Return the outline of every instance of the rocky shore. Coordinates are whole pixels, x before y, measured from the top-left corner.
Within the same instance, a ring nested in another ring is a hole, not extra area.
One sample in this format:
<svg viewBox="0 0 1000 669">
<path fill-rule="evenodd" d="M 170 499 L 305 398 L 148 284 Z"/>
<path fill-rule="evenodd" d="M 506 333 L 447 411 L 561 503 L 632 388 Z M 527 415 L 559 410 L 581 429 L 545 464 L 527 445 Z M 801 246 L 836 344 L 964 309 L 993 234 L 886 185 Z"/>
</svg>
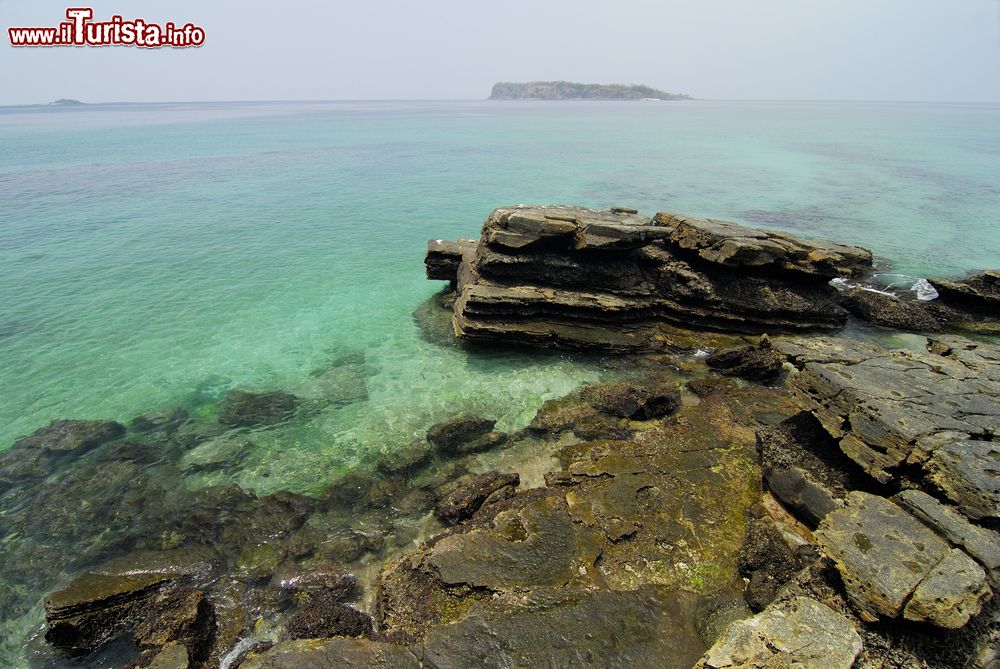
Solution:
<svg viewBox="0 0 1000 669">
<path fill-rule="evenodd" d="M 426 259 L 428 278 L 449 282 L 443 293 L 416 312 L 424 333 L 443 345 L 535 345 L 602 352 L 619 377 L 546 402 L 522 431 L 501 433 L 492 417 L 462 414 L 428 427 L 425 437 L 337 481 L 316 497 L 285 492 L 256 498 L 235 486 L 211 486 L 182 497 L 173 487 L 183 470 L 221 468 L 243 452 L 245 441 L 319 402 L 351 402 L 365 386 L 340 382 L 313 396 L 234 390 L 222 400 L 211 429 L 179 411 L 139 418 L 127 427 L 110 421 L 57 421 L 16 442 L 0 459 L 0 554 L 19 581 L 0 584 L 0 610 L 8 620 L 36 605 L 27 592 L 46 586 L 44 639 L 34 640 L 37 666 L 198 668 L 463 667 L 996 667 L 1000 657 L 1000 459 L 1000 345 L 954 333 L 955 328 L 991 329 L 997 322 L 997 272 L 986 272 L 962 282 L 931 279 L 937 301 L 864 289 L 874 261 L 869 250 L 687 216 L 558 207 L 509 207 L 488 217 L 479 240 L 432 241 Z M 833 333 L 857 313 L 915 331 L 907 350 L 893 350 Z M 333 366 L 340 380 L 351 361 Z"/>
</svg>

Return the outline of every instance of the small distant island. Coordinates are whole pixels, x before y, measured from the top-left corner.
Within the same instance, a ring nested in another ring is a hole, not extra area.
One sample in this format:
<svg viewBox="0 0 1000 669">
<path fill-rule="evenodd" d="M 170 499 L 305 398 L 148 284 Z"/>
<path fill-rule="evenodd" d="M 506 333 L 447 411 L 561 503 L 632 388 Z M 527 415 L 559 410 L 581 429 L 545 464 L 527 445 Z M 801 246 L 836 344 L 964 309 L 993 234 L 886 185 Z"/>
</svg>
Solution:
<svg viewBox="0 0 1000 669">
<path fill-rule="evenodd" d="M 687 95 L 666 92 L 644 85 L 600 84 L 586 84 L 562 81 L 542 81 L 522 83 L 500 82 L 493 86 L 489 100 L 522 100 L 526 99 L 547 100 L 641 100 L 645 99 L 658 100 L 687 100 L 692 98 Z"/>
<path fill-rule="evenodd" d="M 51 106 L 78 106 L 86 104 L 86 103 L 73 99 L 64 99 L 66 98 L 47 103 Z"/>
</svg>

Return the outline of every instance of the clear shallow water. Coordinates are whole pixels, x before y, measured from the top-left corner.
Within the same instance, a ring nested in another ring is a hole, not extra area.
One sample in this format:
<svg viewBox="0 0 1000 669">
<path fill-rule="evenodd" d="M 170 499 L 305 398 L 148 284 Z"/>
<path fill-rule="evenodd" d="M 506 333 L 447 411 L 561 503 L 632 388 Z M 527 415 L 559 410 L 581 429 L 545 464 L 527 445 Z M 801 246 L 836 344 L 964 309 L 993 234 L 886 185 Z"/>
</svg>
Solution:
<svg viewBox="0 0 1000 669">
<path fill-rule="evenodd" d="M 0 109 L 0 423 L 0 450 L 55 418 L 108 418 L 123 421 L 180 405 L 210 423 L 216 400 L 232 387 L 310 394 L 320 373 L 350 355 L 367 398 L 319 409 L 279 427 L 256 433 L 242 463 L 223 472 L 185 474 L 179 483 L 189 489 L 230 481 L 261 494 L 283 489 L 315 493 L 342 472 L 421 436 L 429 424 L 464 410 L 493 415 L 507 431 L 524 426 L 541 402 L 603 375 L 595 362 L 559 356 L 442 347 L 423 339 L 411 313 L 441 286 L 422 278 L 425 240 L 477 235 L 482 221 L 495 206 L 520 202 L 632 206 L 649 213 L 664 209 L 708 215 L 871 247 L 896 272 L 916 277 L 1000 266 L 1000 107 L 916 104 L 690 102 L 679 103 L 408 102 L 116 105 L 69 109 Z M 41 615 L 39 607 L 0 633 L 13 649 Z"/>
</svg>

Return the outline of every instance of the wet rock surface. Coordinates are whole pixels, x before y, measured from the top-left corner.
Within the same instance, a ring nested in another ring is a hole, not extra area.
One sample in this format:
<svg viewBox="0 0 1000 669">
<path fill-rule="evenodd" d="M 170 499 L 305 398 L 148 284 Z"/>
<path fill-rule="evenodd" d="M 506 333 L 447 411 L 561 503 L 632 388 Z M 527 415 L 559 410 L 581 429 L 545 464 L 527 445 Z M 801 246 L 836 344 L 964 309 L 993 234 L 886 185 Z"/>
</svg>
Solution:
<svg viewBox="0 0 1000 669">
<path fill-rule="evenodd" d="M 493 471 L 458 481 L 454 490 L 446 495 L 435 507 L 434 514 L 444 522 L 453 524 L 469 518 L 485 504 L 513 494 L 520 481 L 518 474 Z"/>
<path fill-rule="evenodd" d="M 266 651 L 248 659 L 240 664 L 240 669 L 413 669 L 420 669 L 421 663 L 413 653 L 403 646 L 357 639 L 335 638 L 283 642 Z"/>
<path fill-rule="evenodd" d="M 919 332 L 936 332 L 942 329 L 942 322 L 934 315 L 933 310 L 927 303 L 914 299 L 904 299 L 894 295 L 861 288 L 851 288 L 841 292 L 839 304 L 854 315 L 871 323 L 885 328 Z"/>
<path fill-rule="evenodd" d="M 706 364 L 714 370 L 724 375 L 736 377 L 765 384 L 771 384 L 776 382 L 782 374 L 784 359 L 780 354 L 773 350 L 769 339 L 765 335 L 758 345 L 725 350 L 714 353 L 706 358 Z"/>
<path fill-rule="evenodd" d="M 520 206 L 497 209 L 487 219 L 476 247 L 463 246 L 455 279 L 443 273 L 458 255 L 452 245 L 448 263 L 442 261 L 445 245 L 435 239 L 428 246 L 429 278 L 454 280 L 457 291 L 453 322 L 456 334 L 467 339 L 617 351 L 670 349 L 675 325 L 738 332 L 780 331 L 837 327 L 844 324 L 847 312 L 836 304 L 836 291 L 826 283 L 831 277 L 857 274 L 871 266 L 871 254 L 863 249 L 807 240 L 719 221 L 661 213 L 653 219 L 621 210 L 606 212 L 563 206 Z"/>
</svg>

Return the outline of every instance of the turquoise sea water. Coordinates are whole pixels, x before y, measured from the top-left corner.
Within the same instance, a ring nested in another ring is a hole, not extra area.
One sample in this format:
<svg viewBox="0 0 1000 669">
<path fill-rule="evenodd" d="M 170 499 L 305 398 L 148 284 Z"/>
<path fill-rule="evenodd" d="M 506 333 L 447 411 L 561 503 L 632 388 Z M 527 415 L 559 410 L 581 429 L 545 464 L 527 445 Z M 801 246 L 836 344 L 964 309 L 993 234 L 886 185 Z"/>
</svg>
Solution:
<svg viewBox="0 0 1000 669">
<path fill-rule="evenodd" d="M 496 206 L 523 202 L 635 207 L 646 213 L 668 210 L 707 215 L 870 247 L 893 271 L 916 277 L 1000 266 L 1000 107 L 984 105 L 690 101 L 673 103 L 532 102 L 387 102 L 106 105 L 77 108 L 0 108 L 0 450 L 55 418 L 107 418 L 122 421 L 180 406 L 210 422 L 215 401 L 232 387 L 308 394 L 317 374 L 346 355 L 356 362 L 368 398 L 331 406 L 255 437 L 255 447 L 238 468 L 184 478 L 190 488 L 231 481 L 260 494 L 285 489 L 314 493 L 347 468 L 407 443 L 436 421 L 465 410 L 493 415 L 507 431 L 524 426 L 542 401 L 602 376 L 596 362 L 563 356 L 460 349 L 423 339 L 411 313 L 442 285 L 423 279 L 423 252 L 427 239 L 477 235 L 483 219 Z"/>
<path fill-rule="evenodd" d="M 456 351 L 446 355 L 420 339 L 409 313 L 438 287 L 422 279 L 422 251 L 428 237 L 475 236 L 484 217 L 496 206 L 519 202 L 633 206 L 650 213 L 663 209 L 710 215 L 868 246 L 906 275 L 947 274 L 1000 265 L 1000 106 L 692 101 L 680 103 L 529 102 L 170 104 L 0 110 L 0 360 L 0 449 L 56 417 L 119 418 L 191 402 L 191 392 L 218 393 L 231 386 L 294 387 L 310 371 L 346 350 L 363 350 L 375 370 L 366 411 L 329 430 L 330 448 L 368 448 L 408 425 L 406 415 L 432 416 L 456 400 L 519 405 L 522 393 L 543 397 L 590 373 L 560 360 L 526 366 L 513 359 L 470 362 Z"/>
</svg>

